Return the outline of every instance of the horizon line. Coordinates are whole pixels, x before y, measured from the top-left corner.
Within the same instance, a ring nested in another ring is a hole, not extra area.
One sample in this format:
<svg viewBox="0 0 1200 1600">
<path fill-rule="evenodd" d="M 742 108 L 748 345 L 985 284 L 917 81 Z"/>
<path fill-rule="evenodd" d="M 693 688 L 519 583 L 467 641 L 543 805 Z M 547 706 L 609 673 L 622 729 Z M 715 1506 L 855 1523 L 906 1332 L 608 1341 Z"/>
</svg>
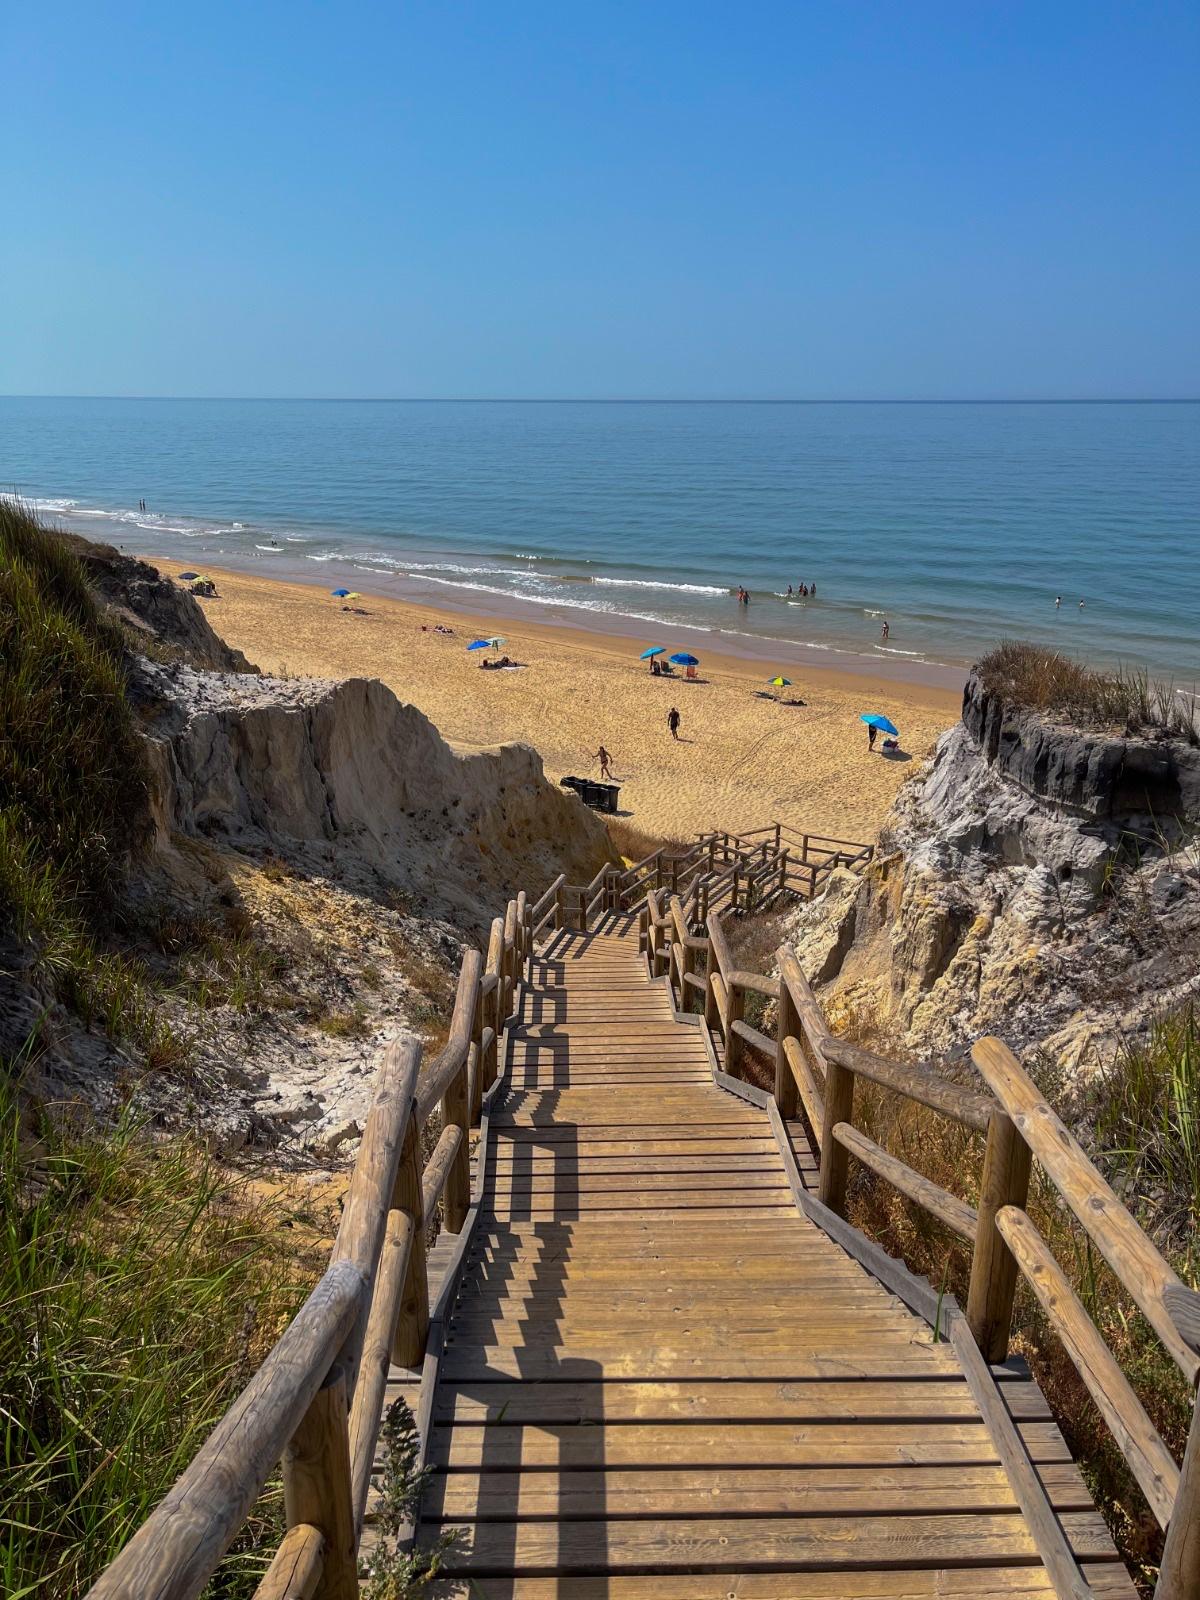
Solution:
<svg viewBox="0 0 1200 1600">
<path fill-rule="evenodd" d="M 443 404 L 616 405 L 776 405 L 780 406 L 829 405 L 863 406 L 872 405 L 1118 405 L 1193 404 L 1200 402 L 1200 395 L 1027 396 L 849 397 L 726 396 L 597 396 L 359 395 L 260 395 L 57 393 L 12 393 L 0 393 L 0 399 L 99 400 L 212 403 Z"/>
</svg>

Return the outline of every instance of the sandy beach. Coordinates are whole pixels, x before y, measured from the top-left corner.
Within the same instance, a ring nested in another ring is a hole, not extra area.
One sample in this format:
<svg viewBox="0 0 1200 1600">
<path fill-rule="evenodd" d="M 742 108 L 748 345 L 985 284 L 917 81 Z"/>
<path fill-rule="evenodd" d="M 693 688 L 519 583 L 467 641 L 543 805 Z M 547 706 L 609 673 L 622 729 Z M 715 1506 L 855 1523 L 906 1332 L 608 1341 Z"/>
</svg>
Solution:
<svg viewBox="0 0 1200 1600">
<path fill-rule="evenodd" d="M 794 685 L 775 696 L 762 663 L 703 649 L 697 681 L 651 676 L 636 640 L 585 630 L 477 615 L 366 595 L 347 610 L 323 588 L 208 568 L 219 597 L 201 601 L 216 631 L 267 672 L 326 677 L 374 676 L 425 712 L 454 746 L 466 748 L 521 740 L 537 748 L 553 781 L 567 774 L 600 777 L 595 753 L 602 743 L 612 755 L 614 780 L 621 784 L 620 809 L 632 826 L 682 838 L 711 826 L 738 831 L 777 820 L 851 840 L 873 838 L 898 789 L 959 711 L 959 694 L 951 689 L 779 663 Z M 901 730 L 901 756 L 892 760 L 869 752 L 861 712 L 884 711 Z M 488 652 L 466 652 L 471 639 L 500 633 L 518 670 L 482 671 L 478 663 Z M 681 713 L 680 740 L 672 741 L 666 719 L 672 705 Z M 153 563 L 168 576 L 187 569 L 159 558 Z M 672 639 L 646 639 L 675 648 Z"/>
</svg>

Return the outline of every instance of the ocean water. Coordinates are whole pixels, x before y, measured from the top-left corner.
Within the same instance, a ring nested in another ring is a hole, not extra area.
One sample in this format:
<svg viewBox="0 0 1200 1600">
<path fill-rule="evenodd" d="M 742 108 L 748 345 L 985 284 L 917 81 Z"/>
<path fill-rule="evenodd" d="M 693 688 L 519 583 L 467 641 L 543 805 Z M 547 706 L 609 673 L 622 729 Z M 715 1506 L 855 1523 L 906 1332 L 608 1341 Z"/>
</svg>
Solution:
<svg viewBox="0 0 1200 1600">
<path fill-rule="evenodd" d="M 324 586 L 524 612 L 548 620 L 609 622 L 669 647 L 673 627 L 704 630 L 724 649 L 747 643 L 787 664 L 843 654 L 898 665 L 965 664 L 999 638 L 1028 637 L 1099 662 L 1129 661 L 1194 688 L 1200 678 L 1200 403 L 919 404 L 207 401 L 0 398 L 0 489 L 33 501 L 64 525 L 142 553 L 305 578 Z M 786 586 L 817 583 L 816 598 L 788 603 Z"/>
</svg>

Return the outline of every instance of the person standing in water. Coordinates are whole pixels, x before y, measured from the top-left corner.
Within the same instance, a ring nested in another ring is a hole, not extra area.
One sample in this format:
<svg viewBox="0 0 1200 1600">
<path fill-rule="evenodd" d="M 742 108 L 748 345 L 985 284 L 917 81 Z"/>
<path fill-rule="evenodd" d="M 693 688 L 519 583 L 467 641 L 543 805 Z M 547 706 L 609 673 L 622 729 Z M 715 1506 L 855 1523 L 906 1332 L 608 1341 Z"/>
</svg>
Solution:
<svg viewBox="0 0 1200 1600">
<path fill-rule="evenodd" d="M 886 618 L 883 622 L 881 630 L 881 638 L 884 642 L 888 640 L 890 633 L 890 623 Z"/>
<path fill-rule="evenodd" d="M 678 741 L 679 737 L 679 729 L 681 718 L 678 709 L 672 706 L 669 711 L 667 717 L 667 724 L 673 739 Z"/>
<path fill-rule="evenodd" d="M 1055 602 L 1055 606 L 1056 610 L 1061 608 L 1061 595 L 1056 595 Z"/>
</svg>

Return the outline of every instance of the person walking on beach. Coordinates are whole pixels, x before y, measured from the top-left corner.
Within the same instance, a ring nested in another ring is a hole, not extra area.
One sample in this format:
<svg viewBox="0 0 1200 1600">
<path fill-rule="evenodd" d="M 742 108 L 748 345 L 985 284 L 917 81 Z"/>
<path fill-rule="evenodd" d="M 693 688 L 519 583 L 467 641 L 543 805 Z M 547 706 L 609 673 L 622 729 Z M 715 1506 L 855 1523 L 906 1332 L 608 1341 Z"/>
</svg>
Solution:
<svg viewBox="0 0 1200 1600">
<path fill-rule="evenodd" d="M 868 724 L 868 747 L 869 753 L 873 751 L 878 731 L 877 727 L 872 724 Z"/>
<path fill-rule="evenodd" d="M 678 741 L 679 737 L 679 729 L 681 718 L 678 709 L 672 706 L 669 711 L 667 717 L 667 724 L 673 739 Z"/>
<path fill-rule="evenodd" d="M 611 780 L 611 755 L 601 743 L 595 758 L 600 762 L 600 774 L 602 779 Z"/>
<path fill-rule="evenodd" d="M 890 633 L 890 623 L 886 618 L 883 622 L 881 630 L 881 638 L 884 642 L 888 640 Z"/>
</svg>

